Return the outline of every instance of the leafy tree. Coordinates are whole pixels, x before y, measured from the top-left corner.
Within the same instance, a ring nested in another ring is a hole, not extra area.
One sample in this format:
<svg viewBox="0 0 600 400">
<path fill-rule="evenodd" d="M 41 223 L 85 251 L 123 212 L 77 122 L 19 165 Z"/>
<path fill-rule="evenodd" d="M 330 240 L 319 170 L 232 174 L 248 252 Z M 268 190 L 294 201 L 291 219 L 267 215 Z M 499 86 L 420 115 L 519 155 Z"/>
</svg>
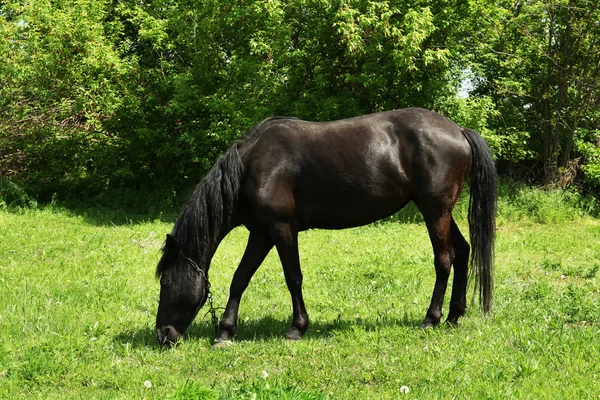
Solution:
<svg viewBox="0 0 600 400">
<path fill-rule="evenodd" d="M 474 96 L 481 95 L 492 98 L 498 111 L 497 117 L 491 127 L 501 139 L 502 146 L 509 150 L 501 153 L 503 157 L 516 161 L 534 156 L 540 161 L 546 182 L 555 182 L 568 168 L 572 159 L 587 146 L 573 146 L 574 140 L 585 141 L 593 136 L 584 133 L 597 130 L 599 125 L 598 112 L 599 99 L 596 88 L 600 85 L 600 45 L 600 15 L 597 2 L 585 0 L 543 0 L 508 2 L 500 2 L 494 7 L 485 1 L 473 0 L 471 19 L 479 22 L 483 29 L 474 31 L 475 35 L 466 47 L 474 57 L 472 67 L 476 74 Z"/>
<path fill-rule="evenodd" d="M 546 0 L 489 2 L 485 0 L 387 1 L 351 0 L 147 0 L 40 0 L 33 2 L 9 0 L 0 3 L 0 118 L 0 176 L 18 181 L 42 196 L 74 194 L 81 197 L 116 187 L 146 193 L 163 186 L 167 192 L 194 185 L 223 150 L 252 126 L 270 115 L 290 115 L 312 120 L 329 120 L 413 105 L 433 109 L 483 133 L 498 159 L 515 163 L 538 158 L 547 180 L 555 180 L 579 162 L 588 182 L 600 185 L 598 148 L 600 63 L 598 4 L 590 0 Z M 461 83 L 470 85 L 469 96 L 456 96 Z"/>
<path fill-rule="evenodd" d="M 40 0 L 32 2 L 5 1 L 0 11 L 0 54 L 2 54 L 0 96 L 0 161 L 3 175 L 23 177 L 37 186 L 39 190 L 58 190 L 57 186 L 68 185 L 85 181 L 87 185 L 102 186 L 103 182 L 97 181 L 96 173 L 103 168 L 102 162 L 116 144 L 114 133 L 106 130 L 103 123 L 121 106 L 123 90 L 121 78 L 129 73 L 130 67 L 106 41 L 103 21 L 105 14 L 104 3 L 96 1 L 58 1 Z"/>
</svg>

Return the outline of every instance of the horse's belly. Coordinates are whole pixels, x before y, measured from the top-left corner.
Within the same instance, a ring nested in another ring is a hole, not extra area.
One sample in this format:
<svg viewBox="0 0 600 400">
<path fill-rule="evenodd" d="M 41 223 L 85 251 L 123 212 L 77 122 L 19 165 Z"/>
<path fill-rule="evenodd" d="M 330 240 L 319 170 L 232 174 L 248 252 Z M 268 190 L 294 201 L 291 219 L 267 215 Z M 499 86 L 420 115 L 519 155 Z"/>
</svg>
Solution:
<svg viewBox="0 0 600 400">
<path fill-rule="evenodd" d="M 316 204 L 304 203 L 296 204 L 296 218 L 302 230 L 314 228 L 325 229 L 343 229 L 365 225 L 380 220 L 393 214 L 407 204 L 409 200 L 408 196 L 396 196 L 392 197 L 374 199 L 346 198 L 340 198 L 333 202 L 323 201 Z"/>
</svg>

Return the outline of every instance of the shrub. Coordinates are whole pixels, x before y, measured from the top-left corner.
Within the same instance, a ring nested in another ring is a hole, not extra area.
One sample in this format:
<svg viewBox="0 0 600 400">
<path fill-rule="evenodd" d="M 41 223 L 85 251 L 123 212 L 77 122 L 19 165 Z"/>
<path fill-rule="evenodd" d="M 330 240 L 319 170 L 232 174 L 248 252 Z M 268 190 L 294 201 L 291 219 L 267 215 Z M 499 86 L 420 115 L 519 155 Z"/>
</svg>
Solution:
<svg viewBox="0 0 600 400">
<path fill-rule="evenodd" d="M 36 208 L 37 204 L 36 200 L 30 197 L 20 185 L 6 179 L 0 178 L 0 208 L 5 208 L 7 207 L 11 208 L 15 207 L 20 208 Z"/>
</svg>

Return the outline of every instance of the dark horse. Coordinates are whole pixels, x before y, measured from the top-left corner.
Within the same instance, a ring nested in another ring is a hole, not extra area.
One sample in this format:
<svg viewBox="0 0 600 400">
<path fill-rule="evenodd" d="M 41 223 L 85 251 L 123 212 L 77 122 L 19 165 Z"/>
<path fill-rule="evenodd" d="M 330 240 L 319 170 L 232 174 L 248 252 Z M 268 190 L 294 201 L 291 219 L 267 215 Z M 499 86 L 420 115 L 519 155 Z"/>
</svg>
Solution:
<svg viewBox="0 0 600 400">
<path fill-rule="evenodd" d="M 298 232 L 312 228 L 341 229 L 368 224 L 395 213 L 410 201 L 414 202 L 423 215 L 433 248 L 436 280 L 430 305 L 421 327 L 437 326 L 442 315 L 442 305 L 452 264 L 455 273 L 447 321 L 454 325 L 465 312 L 470 247 L 452 218 L 452 212 L 468 177 L 472 175 L 471 194 L 468 218 L 472 251 L 472 268 L 484 313 L 490 309 L 492 295 L 492 263 L 495 232 L 496 184 L 495 166 L 488 146 L 476 132 L 462 127 L 442 116 L 424 109 L 410 108 L 330 122 L 317 123 L 282 117 L 269 118 L 250 130 L 242 141 L 236 142 L 216 163 L 194 190 L 166 241 L 156 273 L 161 285 L 156 325 L 157 341 L 162 344 L 174 343 L 183 335 L 207 299 L 210 261 L 223 238 L 236 226 L 243 225 L 249 230 L 248 245 L 231 282 L 229 298 L 214 344 L 229 342 L 235 336 L 241 297 L 253 275 L 273 246 L 277 248 L 292 301 L 293 319 L 285 338 L 298 340 L 307 329 L 309 321 L 302 294 L 302 279 L 298 250 Z"/>
</svg>

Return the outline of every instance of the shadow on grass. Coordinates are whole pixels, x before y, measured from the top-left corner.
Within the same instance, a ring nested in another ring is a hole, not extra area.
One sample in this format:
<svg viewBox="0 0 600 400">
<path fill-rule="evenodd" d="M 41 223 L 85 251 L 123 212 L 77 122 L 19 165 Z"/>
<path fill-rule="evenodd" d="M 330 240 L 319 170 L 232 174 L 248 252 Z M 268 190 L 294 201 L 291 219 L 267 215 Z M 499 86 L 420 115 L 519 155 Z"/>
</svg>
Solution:
<svg viewBox="0 0 600 400">
<path fill-rule="evenodd" d="M 386 316 L 380 317 L 375 316 L 369 319 L 363 318 L 354 318 L 346 319 L 342 317 L 332 320 L 325 321 L 315 320 L 312 321 L 308 330 L 303 336 L 305 338 L 326 338 L 330 337 L 335 333 L 340 333 L 349 332 L 358 329 L 369 332 L 376 331 L 382 328 L 397 327 L 404 327 L 415 328 L 419 327 L 421 320 L 414 318 L 398 318 Z M 257 319 L 240 323 L 236 339 L 242 341 L 278 339 L 283 337 L 291 325 L 290 319 L 282 320 L 267 316 L 262 318 Z"/>
<path fill-rule="evenodd" d="M 112 207 L 98 204 L 88 205 L 81 203 L 65 203 L 57 205 L 48 205 L 49 208 L 56 208 L 60 211 L 66 212 L 75 216 L 82 217 L 87 224 L 98 226 L 116 226 L 135 225 L 150 222 L 157 221 L 165 223 L 174 223 L 178 214 L 175 208 L 165 208 L 164 210 L 140 207 L 139 208 L 129 207 Z"/>
<path fill-rule="evenodd" d="M 124 346 L 128 345 L 135 349 L 144 348 L 150 348 L 154 347 L 158 348 L 157 341 L 156 341 L 154 329 L 148 328 L 141 328 L 137 330 L 132 329 L 124 331 L 120 333 L 113 338 L 113 341 L 120 345 Z"/>
<path fill-rule="evenodd" d="M 156 210 L 125 208 L 111 208 L 95 204 L 89 205 L 82 203 L 66 203 L 58 203 L 40 204 L 30 208 L 20 207 L 13 207 L 7 206 L 0 209 L 4 213 L 19 215 L 25 214 L 29 212 L 42 211 L 48 212 L 74 218 L 81 217 L 86 224 L 101 227 L 115 227 L 129 225 L 134 225 L 152 222 L 160 222 L 170 224 L 174 224 L 178 216 L 178 211 L 175 209 Z"/>
<path fill-rule="evenodd" d="M 11 213 L 21 213 L 31 210 L 43 210 L 65 215 L 83 218 L 86 223 L 97 226 L 117 226 L 137 224 L 158 221 L 166 223 L 174 223 L 191 189 L 178 192 L 149 192 L 130 190 L 115 190 L 89 196 L 80 194 L 59 199 L 55 198 L 31 202 L 31 204 L 11 203 L 6 201 L 6 206 L 1 210 Z M 0 190 L 0 206 L 4 197 Z"/>
<path fill-rule="evenodd" d="M 334 333 L 339 334 L 352 331 L 358 328 L 370 332 L 385 328 L 393 327 L 418 328 L 421 323 L 420 319 L 408 317 L 400 318 L 375 316 L 371 319 L 359 318 L 348 319 L 338 318 L 332 321 L 313 321 L 303 338 L 310 339 L 330 338 Z M 291 323 L 289 319 L 278 319 L 269 316 L 247 321 L 240 321 L 235 341 L 265 341 L 282 339 L 289 328 Z M 133 349 L 144 348 L 153 348 L 157 350 L 162 349 L 156 342 L 154 329 L 150 328 L 140 328 L 142 329 L 125 331 L 114 337 L 115 342 L 122 345 L 130 345 Z M 216 335 L 215 329 L 209 321 L 194 322 L 185 334 L 184 341 L 208 340 L 211 344 Z"/>
</svg>

